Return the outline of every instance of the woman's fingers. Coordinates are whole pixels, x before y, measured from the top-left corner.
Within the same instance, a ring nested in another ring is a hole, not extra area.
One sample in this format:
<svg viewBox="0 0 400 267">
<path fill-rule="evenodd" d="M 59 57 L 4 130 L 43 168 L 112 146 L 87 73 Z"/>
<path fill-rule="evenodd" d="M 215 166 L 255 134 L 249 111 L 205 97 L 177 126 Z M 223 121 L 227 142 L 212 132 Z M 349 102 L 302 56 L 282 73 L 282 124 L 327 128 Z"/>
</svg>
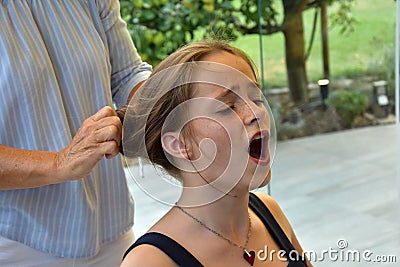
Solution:
<svg viewBox="0 0 400 267">
<path fill-rule="evenodd" d="M 122 133 L 122 125 L 114 110 L 110 107 L 104 107 L 92 116 L 85 120 L 69 145 L 59 152 L 58 163 L 62 167 L 66 174 L 66 180 L 73 180 L 82 178 L 89 174 L 96 165 L 104 156 L 109 159 L 119 154 L 119 147 L 121 143 Z"/>
<path fill-rule="evenodd" d="M 114 140 L 117 144 L 119 146 L 121 142 L 122 136 L 122 128 L 120 120 L 116 117 L 112 117 L 114 118 L 106 118 L 101 120 L 102 124 L 101 125 L 97 125 L 97 128 L 94 132 L 94 136 L 96 139 L 96 141 L 100 143 Z"/>
<path fill-rule="evenodd" d="M 90 119 L 94 120 L 92 121 L 97 121 L 103 118 L 105 118 L 111 116 L 116 116 L 116 112 L 110 107 L 109 106 L 105 106 L 96 113 L 89 118 Z"/>
</svg>

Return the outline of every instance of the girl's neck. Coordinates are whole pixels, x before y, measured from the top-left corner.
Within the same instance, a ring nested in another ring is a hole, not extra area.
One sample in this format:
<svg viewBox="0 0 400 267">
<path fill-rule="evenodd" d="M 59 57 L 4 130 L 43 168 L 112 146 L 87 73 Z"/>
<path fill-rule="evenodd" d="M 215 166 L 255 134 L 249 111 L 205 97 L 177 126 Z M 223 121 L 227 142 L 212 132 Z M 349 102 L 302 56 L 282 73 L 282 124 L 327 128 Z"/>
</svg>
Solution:
<svg viewBox="0 0 400 267">
<path fill-rule="evenodd" d="M 247 208 L 249 193 L 249 185 L 242 182 L 245 180 L 250 180 L 243 177 L 235 177 L 232 175 L 226 174 L 222 177 L 218 177 L 215 181 L 206 178 L 198 172 L 193 172 L 191 173 L 186 173 L 182 174 L 183 190 L 179 200 L 179 204 L 184 207 L 197 207 L 212 204 L 217 207 L 220 207 L 225 210 L 233 211 L 240 207 Z"/>
<path fill-rule="evenodd" d="M 216 196 L 216 193 L 203 194 L 202 198 L 196 197 L 198 202 L 197 205 L 187 205 L 188 199 L 193 201 L 193 192 L 186 189 L 183 190 L 182 195 L 177 204 L 182 207 L 193 216 L 215 230 L 223 232 L 225 234 L 241 234 L 242 232 L 246 232 L 248 225 L 248 203 L 249 193 L 247 191 L 238 196 L 223 195 L 215 200 L 211 201 L 209 200 Z M 210 189 L 206 191 L 214 191 Z"/>
</svg>

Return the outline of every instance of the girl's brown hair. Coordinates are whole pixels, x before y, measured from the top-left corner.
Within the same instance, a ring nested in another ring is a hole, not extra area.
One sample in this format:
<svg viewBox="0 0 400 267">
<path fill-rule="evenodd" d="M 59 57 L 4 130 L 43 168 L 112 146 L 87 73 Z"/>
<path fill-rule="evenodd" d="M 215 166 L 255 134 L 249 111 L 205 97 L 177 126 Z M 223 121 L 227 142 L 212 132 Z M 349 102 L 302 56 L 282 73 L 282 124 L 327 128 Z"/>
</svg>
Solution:
<svg viewBox="0 0 400 267">
<path fill-rule="evenodd" d="M 161 142 L 161 136 L 165 121 L 167 117 L 179 104 L 183 103 L 191 98 L 190 90 L 193 84 L 187 83 L 193 73 L 193 69 L 189 67 L 179 68 L 172 72 L 169 72 L 168 79 L 161 79 L 157 78 L 157 74 L 173 66 L 180 65 L 184 63 L 201 61 L 203 57 L 213 52 L 224 51 L 237 56 L 245 60 L 251 68 L 256 78 L 257 77 L 255 65 L 251 59 L 241 50 L 232 46 L 225 41 L 208 40 L 192 43 L 181 48 L 162 61 L 154 70 L 147 81 L 133 98 L 135 103 L 129 105 L 127 116 L 125 116 L 126 107 L 116 111 L 124 125 L 124 152 L 127 156 L 134 157 L 140 156 L 147 158 L 154 164 L 162 166 L 168 173 L 175 177 L 179 177 L 179 169 L 174 166 L 168 159 L 164 153 Z M 131 146 L 130 139 L 135 139 L 135 132 L 140 131 L 134 126 L 144 125 L 144 139 L 140 146 Z M 133 116 L 129 116 L 130 113 L 141 114 L 148 104 L 153 105 L 150 112 L 145 112 L 145 121 L 141 124 L 131 120 L 139 120 L 144 117 Z M 180 84 L 180 85 L 160 96 L 161 88 L 173 84 Z M 151 104 L 151 100 L 157 98 L 156 104 Z M 125 127 L 128 123 L 132 127 Z"/>
</svg>

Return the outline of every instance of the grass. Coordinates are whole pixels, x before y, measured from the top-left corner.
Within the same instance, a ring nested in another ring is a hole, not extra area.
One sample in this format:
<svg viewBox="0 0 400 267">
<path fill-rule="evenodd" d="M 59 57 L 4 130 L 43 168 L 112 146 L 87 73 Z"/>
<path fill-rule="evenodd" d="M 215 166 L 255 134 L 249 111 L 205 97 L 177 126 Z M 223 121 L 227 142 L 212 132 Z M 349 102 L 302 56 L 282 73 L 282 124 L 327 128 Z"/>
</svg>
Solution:
<svg viewBox="0 0 400 267">
<path fill-rule="evenodd" d="M 360 76 L 367 74 L 373 69 L 382 68 L 380 60 L 389 47 L 394 47 L 395 33 L 396 6 L 395 1 L 357 0 L 354 5 L 352 13 L 357 22 L 354 25 L 354 31 L 347 35 L 341 34 L 338 27 L 329 26 L 328 41 L 329 39 L 330 69 L 332 78 Z M 282 33 L 278 33 L 273 35 L 263 36 L 264 75 L 267 87 L 279 87 L 286 86 L 287 82 L 284 49 L 284 38 Z M 308 78 L 309 82 L 314 82 L 322 77 L 322 54 L 320 32 L 320 20 L 318 19 L 314 42 L 310 56 L 307 61 L 306 65 Z M 239 38 L 234 44 L 249 54 L 260 68 L 259 35 L 248 35 Z M 312 26 L 314 11 L 309 10 L 303 14 L 306 45 L 306 49 L 308 47 Z M 332 13 L 336 6 L 328 7 L 328 12 Z"/>
</svg>

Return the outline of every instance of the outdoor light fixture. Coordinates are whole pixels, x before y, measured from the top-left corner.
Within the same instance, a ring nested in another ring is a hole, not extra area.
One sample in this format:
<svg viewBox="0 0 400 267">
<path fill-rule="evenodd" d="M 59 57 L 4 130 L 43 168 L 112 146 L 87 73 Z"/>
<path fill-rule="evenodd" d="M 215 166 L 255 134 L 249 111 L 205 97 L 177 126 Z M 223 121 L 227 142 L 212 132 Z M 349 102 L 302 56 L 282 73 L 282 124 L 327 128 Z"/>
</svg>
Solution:
<svg viewBox="0 0 400 267">
<path fill-rule="evenodd" d="M 388 86 L 386 81 L 382 80 L 380 81 L 373 82 L 373 108 L 374 116 L 378 118 L 386 118 L 389 114 L 389 105 L 388 90 Z"/>
<path fill-rule="evenodd" d="M 323 107 L 325 108 L 326 106 L 325 101 L 328 97 L 329 91 L 329 79 L 321 79 L 317 81 L 320 88 L 320 93 L 322 101 Z"/>
</svg>

